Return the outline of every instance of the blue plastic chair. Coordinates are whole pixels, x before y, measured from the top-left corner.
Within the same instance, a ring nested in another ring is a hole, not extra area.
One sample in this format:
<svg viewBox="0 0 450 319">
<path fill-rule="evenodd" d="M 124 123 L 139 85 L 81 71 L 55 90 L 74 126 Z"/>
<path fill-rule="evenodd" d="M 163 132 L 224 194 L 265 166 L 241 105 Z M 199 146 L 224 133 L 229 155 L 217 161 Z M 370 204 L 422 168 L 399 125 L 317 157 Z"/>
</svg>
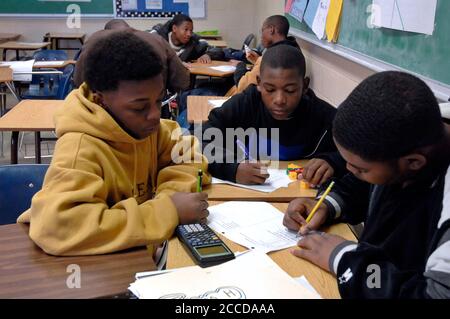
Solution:
<svg viewBox="0 0 450 319">
<path fill-rule="evenodd" d="M 41 189 L 45 175 L 49 166 L 48 164 L 19 164 L 15 165 L 8 165 L 0 166 L 0 225 L 15 223 L 19 215 L 30 207 L 31 203 L 31 200 L 35 193 Z"/>
<path fill-rule="evenodd" d="M 53 83 L 54 84 L 50 85 L 51 77 L 44 75 L 43 79 L 44 83 L 43 84 L 35 83 L 30 84 L 29 88 L 23 91 L 22 96 L 21 94 L 22 99 L 50 99 L 63 100 L 73 88 L 73 83 L 74 65 L 69 65 L 63 70 L 63 74 L 59 75 L 53 75 Z M 56 77 L 57 81 L 58 82 L 54 82 Z"/>
<path fill-rule="evenodd" d="M 32 76 L 32 80 L 28 88 L 22 91 L 21 98 L 24 99 L 57 99 L 58 92 L 61 79 L 61 74 L 37 74 Z M 68 60 L 68 54 L 63 50 L 40 50 L 33 53 L 33 58 L 37 61 L 57 61 Z M 41 71 L 49 70 L 49 69 L 41 69 Z M 52 72 L 55 69 L 50 69 Z"/>
</svg>

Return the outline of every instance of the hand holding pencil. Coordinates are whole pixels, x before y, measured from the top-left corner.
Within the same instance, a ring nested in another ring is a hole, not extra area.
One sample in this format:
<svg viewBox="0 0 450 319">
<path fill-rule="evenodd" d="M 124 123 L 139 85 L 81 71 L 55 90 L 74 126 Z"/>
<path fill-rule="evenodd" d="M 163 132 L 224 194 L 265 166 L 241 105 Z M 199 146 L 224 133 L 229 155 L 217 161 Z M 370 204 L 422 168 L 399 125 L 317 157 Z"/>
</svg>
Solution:
<svg viewBox="0 0 450 319">
<path fill-rule="evenodd" d="M 333 186 L 330 184 L 327 189 L 320 198 L 323 199 L 318 201 L 308 198 L 298 198 L 290 202 L 282 223 L 289 229 L 299 232 L 299 234 L 304 235 L 310 231 L 319 229 L 326 221 L 328 214 L 327 206 L 323 202 L 323 201 Z"/>
</svg>

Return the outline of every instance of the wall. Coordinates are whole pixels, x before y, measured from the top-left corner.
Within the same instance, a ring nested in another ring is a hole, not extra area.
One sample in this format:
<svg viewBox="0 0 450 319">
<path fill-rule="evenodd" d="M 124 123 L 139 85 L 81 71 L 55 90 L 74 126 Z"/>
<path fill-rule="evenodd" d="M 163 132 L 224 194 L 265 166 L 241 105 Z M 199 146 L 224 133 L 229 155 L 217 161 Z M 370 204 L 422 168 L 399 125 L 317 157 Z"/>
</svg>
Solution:
<svg viewBox="0 0 450 319">
<path fill-rule="evenodd" d="M 232 48 L 240 48 L 245 37 L 249 32 L 253 32 L 255 21 L 255 16 L 254 12 L 255 4 L 259 0 L 207 0 L 206 10 L 207 8 L 206 19 L 194 19 L 194 26 L 195 30 L 219 29 L 224 38 Z M 102 29 L 109 18 L 102 19 L 84 18 L 81 21 L 81 29 L 68 29 L 66 25 L 66 19 L 60 18 L 31 18 L 9 17 L 0 17 L 0 32 L 7 33 L 21 33 L 22 35 L 19 41 L 37 42 L 42 41 L 44 34 L 51 31 L 56 32 L 82 32 L 89 35 L 98 30 Z M 155 24 L 167 21 L 159 19 L 133 19 L 127 21 L 132 27 L 142 30 L 150 29 Z"/>
</svg>

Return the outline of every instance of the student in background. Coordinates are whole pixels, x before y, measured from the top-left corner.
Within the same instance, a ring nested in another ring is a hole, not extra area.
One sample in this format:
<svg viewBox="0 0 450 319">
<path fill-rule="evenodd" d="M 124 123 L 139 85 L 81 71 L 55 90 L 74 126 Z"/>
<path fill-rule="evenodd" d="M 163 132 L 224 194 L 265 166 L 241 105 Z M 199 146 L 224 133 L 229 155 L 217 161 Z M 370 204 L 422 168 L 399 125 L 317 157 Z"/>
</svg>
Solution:
<svg viewBox="0 0 450 319">
<path fill-rule="evenodd" d="M 278 45 L 289 45 L 300 49 L 294 37 L 288 36 L 289 29 L 290 27 L 287 18 L 281 15 L 274 15 L 267 18 L 262 25 L 261 34 L 261 44 L 265 49 Z M 226 96 L 231 96 L 235 94 L 240 93 L 246 89 L 251 84 L 257 84 L 257 76 L 259 75 L 262 58 L 259 54 L 252 50 L 246 54 L 247 60 L 254 64 L 252 69 L 249 72 L 245 63 L 241 61 L 237 66 L 234 77 L 235 85 L 226 94 Z"/>
<path fill-rule="evenodd" d="M 265 150 L 275 149 L 275 144 L 278 144 L 279 154 L 270 154 L 272 160 L 295 160 L 303 158 L 312 159 L 305 168 L 303 175 L 310 184 L 319 185 L 337 174 L 342 174 L 345 170 L 345 164 L 338 154 L 331 135 L 331 124 L 337 110 L 324 101 L 317 98 L 312 90 L 308 88 L 309 82 L 305 77 L 305 60 L 300 50 L 289 45 L 278 45 L 267 50 L 261 61 L 261 74 L 257 76 L 257 86 L 251 85 L 242 93 L 232 97 L 219 108 L 212 109 L 205 129 L 213 128 L 220 129 L 225 140 L 203 140 L 204 146 L 211 142 L 219 148 L 227 145 L 226 134 L 227 129 L 256 129 L 257 135 L 249 137 L 249 141 L 241 141 L 251 151 L 258 140 L 257 154 L 250 154 L 253 159 L 258 159 Z M 263 184 L 268 175 L 260 171 L 265 166 L 260 163 L 241 162 L 234 155 L 235 163 L 213 163 L 210 158 L 209 169 L 213 176 L 223 179 L 234 181 L 244 184 Z M 279 128 L 279 140 L 269 135 L 271 128 Z M 235 150 L 224 149 L 224 162 L 226 157 L 236 153 Z M 262 128 L 267 128 L 267 136 L 262 135 Z"/>
<path fill-rule="evenodd" d="M 196 60 L 201 63 L 210 63 L 211 59 L 216 60 L 223 60 L 223 54 L 222 50 L 214 52 L 214 50 L 210 50 L 206 41 L 200 41 L 200 37 L 193 32 L 193 22 L 190 17 L 182 14 L 179 14 L 164 24 L 158 24 L 153 27 L 151 32 L 158 34 L 166 40 L 182 61 L 187 62 L 191 62 L 192 60 Z"/>
<path fill-rule="evenodd" d="M 85 79 L 84 73 L 86 72 L 85 67 L 85 58 L 88 54 L 90 49 L 96 47 L 98 41 L 108 36 L 115 31 L 127 31 L 134 34 L 149 44 L 156 53 L 162 62 L 163 66 L 162 75 L 166 88 L 172 93 L 176 93 L 189 87 L 190 79 L 189 71 L 184 67 L 181 61 L 167 43 L 157 35 L 142 31 L 137 30 L 130 27 L 127 22 L 121 19 L 113 19 L 106 23 L 105 29 L 94 33 L 84 45 L 82 49 L 82 52 L 77 62 L 74 77 L 74 82 L 77 88 L 82 84 Z M 115 52 L 109 52 L 109 59 L 113 61 L 115 56 Z M 139 64 L 139 60 L 135 62 Z"/>
<path fill-rule="evenodd" d="M 198 169 L 206 170 L 207 164 L 201 154 L 196 153 L 201 163 L 185 162 L 175 166 L 171 153 L 178 140 L 173 138 L 172 133 L 178 127 L 174 121 L 160 120 L 161 99 L 164 94 L 163 67 L 158 55 L 149 44 L 130 31 L 116 31 L 100 39 L 88 52 L 86 59 L 85 83 L 67 97 L 63 107 L 55 114 L 56 131 L 58 138 L 53 158 L 45 178 L 42 190 L 33 197 L 31 208 L 19 217 L 18 222 L 30 222 L 30 238 L 46 252 L 53 255 L 88 255 L 109 253 L 133 247 L 148 245 L 150 251 L 154 251 L 154 247 L 170 237 L 178 224 L 198 222 L 207 217 L 207 195 L 195 192 Z M 191 160 L 199 142 L 190 136 L 191 153 L 179 154 Z M 204 174 L 204 181 L 209 182 L 209 176 Z"/>
<path fill-rule="evenodd" d="M 338 181 L 307 226 L 304 221 L 315 201 L 306 199 L 298 199 L 291 202 L 284 218 L 284 225 L 294 230 L 300 229 L 305 236 L 297 245 L 302 249 L 293 251 L 294 255 L 308 260 L 337 275 L 340 294 L 344 298 L 450 298 L 450 176 L 449 172 L 450 156 L 450 127 L 442 122 L 438 104 L 433 93 L 422 80 L 405 73 L 388 71 L 376 74 L 363 81 L 339 107 L 334 122 L 333 135 L 339 151 L 347 162 L 348 170 L 352 173 Z M 309 231 L 333 222 L 366 223 L 358 244 L 334 235 Z"/>
</svg>

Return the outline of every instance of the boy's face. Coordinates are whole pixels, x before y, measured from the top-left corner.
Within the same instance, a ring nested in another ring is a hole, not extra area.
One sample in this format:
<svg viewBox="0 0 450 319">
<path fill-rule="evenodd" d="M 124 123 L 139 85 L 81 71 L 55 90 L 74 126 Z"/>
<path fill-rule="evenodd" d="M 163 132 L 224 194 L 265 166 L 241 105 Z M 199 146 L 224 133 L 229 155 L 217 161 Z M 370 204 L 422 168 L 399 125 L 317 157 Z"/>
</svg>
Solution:
<svg viewBox="0 0 450 319">
<path fill-rule="evenodd" d="M 368 161 L 363 159 L 357 155 L 344 148 L 335 140 L 335 143 L 339 152 L 347 163 L 347 169 L 359 179 L 372 184 L 380 185 L 397 183 L 401 181 L 402 173 L 398 165 L 393 162 Z"/>
<path fill-rule="evenodd" d="M 275 32 L 274 27 L 269 25 L 266 23 L 264 23 L 261 29 L 261 43 L 264 48 L 268 48 L 272 45 L 273 41 L 272 39 L 273 37 L 273 33 Z"/>
<path fill-rule="evenodd" d="M 177 40 L 183 44 L 187 44 L 192 36 L 193 32 L 193 23 L 189 22 L 190 21 L 185 21 L 178 26 L 174 25 L 172 28 L 172 30 L 175 35 L 177 39 Z"/>
<path fill-rule="evenodd" d="M 162 75 L 157 76 L 143 81 L 121 81 L 116 91 L 100 92 L 96 93 L 98 99 L 97 103 L 103 106 L 126 132 L 135 138 L 142 139 L 158 131 L 160 120 L 160 111 L 162 99 L 164 95 L 164 89 Z"/>
<path fill-rule="evenodd" d="M 257 88 L 261 92 L 262 100 L 272 117 L 277 120 L 287 120 L 297 107 L 303 95 L 307 88 L 307 84 L 305 84 L 304 78 L 299 75 L 298 70 L 294 69 L 272 68 L 266 65 L 257 79 L 258 84 Z"/>
</svg>

